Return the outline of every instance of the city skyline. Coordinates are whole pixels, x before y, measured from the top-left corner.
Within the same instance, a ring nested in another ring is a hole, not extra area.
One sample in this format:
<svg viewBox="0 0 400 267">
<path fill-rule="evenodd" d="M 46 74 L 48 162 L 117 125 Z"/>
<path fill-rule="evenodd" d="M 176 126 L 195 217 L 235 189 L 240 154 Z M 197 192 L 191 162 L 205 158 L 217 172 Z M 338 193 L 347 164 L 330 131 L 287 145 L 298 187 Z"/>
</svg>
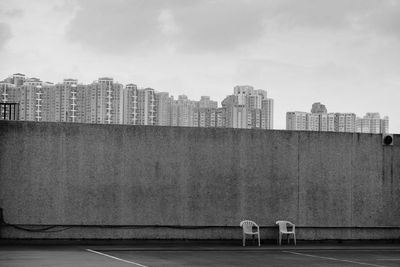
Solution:
<svg viewBox="0 0 400 267">
<path fill-rule="evenodd" d="M 400 110 L 396 107 L 400 96 L 400 35 L 400 6 L 398 1 L 292 1 L 288 0 L 278 1 L 176 1 L 16 1 L 2 0 L 0 4 L 0 72 L 6 75 L 19 72 L 48 81 L 60 81 L 66 78 L 75 78 L 85 84 L 91 83 L 95 77 L 110 76 L 122 84 L 136 82 L 141 87 L 149 87 L 168 92 L 173 96 L 186 95 L 191 99 L 199 99 L 203 94 L 220 101 L 230 94 L 230 89 L 237 84 L 249 84 L 269 92 L 269 96 L 275 100 L 274 129 L 285 129 L 285 116 L 287 111 L 308 110 L 311 103 L 322 102 L 334 111 L 362 114 L 375 111 L 390 118 L 390 132 L 400 133 Z"/>
<path fill-rule="evenodd" d="M 273 99 L 267 97 L 267 91 L 258 89 L 248 85 L 234 87 L 233 94 L 220 101 L 222 106 L 218 107 L 218 102 L 213 100 L 208 96 L 202 96 L 199 101 L 189 99 L 186 95 L 178 95 L 177 100 L 167 92 L 161 92 L 152 88 L 141 88 L 132 83 L 124 85 L 115 81 L 112 77 L 101 77 L 89 84 L 78 83 L 77 79 L 68 78 L 56 83 L 44 81 L 36 77 L 29 77 L 21 73 L 16 73 L 0 82 L 0 103 L 9 103 L 3 106 L 11 108 L 13 103 L 18 103 L 18 116 L 20 120 L 35 121 L 96 123 L 107 124 L 149 125 L 168 126 L 233 128 L 256 129 L 273 129 L 273 117 L 274 103 Z M 6 118 L 15 113 L 6 108 L 1 110 L 0 116 Z"/>
<path fill-rule="evenodd" d="M 238 85 L 233 88 L 234 94 L 227 97 L 219 102 L 213 100 L 208 96 L 201 96 L 199 101 L 190 99 L 185 95 L 178 95 L 176 99 L 167 92 L 147 87 L 139 87 L 134 83 L 122 84 L 110 77 L 101 77 L 89 84 L 80 83 L 78 79 L 67 78 L 60 82 L 43 81 L 36 77 L 29 77 L 21 73 L 15 73 L 0 82 L 0 91 L 1 97 L 0 102 L 20 103 L 20 113 L 24 108 L 28 97 L 32 103 L 27 105 L 32 107 L 37 105 L 37 97 L 33 97 L 36 93 L 35 88 L 54 91 L 46 93 L 41 90 L 40 94 L 48 95 L 51 99 L 54 110 L 44 116 L 44 121 L 63 121 L 93 123 L 109 123 L 143 125 L 210 127 L 249 128 L 274 129 L 274 100 L 267 97 L 267 91 L 248 85 Z M 286 130 L 328 131 L 335 132 L 382 133 L 389 133 L 389 117 L 384 115 L 381 119 L 379 112 L 368 112 L 362 117 L 354 113 L 328 112 L 326 105 L 319 102 L 314 102 L 309 112 L 303 111 L 286 111 Z M 105 86 L 104 105 L 111 108 L 111 99 L 113 99 L 113 110 L 117 108 L 117 113 L 111 115 L 108 111 L 99 117 L 90 119 L 90 112 L 76 108 L 89 101 L 92 89 L 96 84 Z M 213 109 L 211 113 L 204 111 L 201 116 L 196 110 L 193 114 L 188 110 L 184 112 L 190 112 L 184 116 L 191 117 L 185 119 L 183 124 L 172 118 L 179 118 L 178 114 L 174 115 L 173 106 L 179 102 L 192 109 Z M 147 117 L 137 118 L 137 109 L 140 113 L 154 108 L 149 107 L 132 105 L 130 99 L 133 97 L 137 103 L 137 100 L 153 98 L 152 102 L 143 102 L 156 108 L 151 115 L 150 122 Z M 32 97 L 27 96 L 26 86 L 30 86 Z M 32 117 L 26 117 L 22 115 L 19 119 L 26 120 L 36 120 Z M 229 113 L 231 117 L 230 122 L 225 120 Z M 74 114 L 68 115 L 67 109 Z M 33 112 L 26 116 L 35 116 Z M 248 116 L 253 118 L 248 122 Z M 226 110 L 232 108 L 231 112 Z M 255 109 L 259 111 L 250 111 Z"/>
<path fill-rule="evenodd" d="M 365 133 L 384 134 L 389 133 L 389 116 L 383 116 L 382 119 L 378 112 L 367 112 L 363 117 L 358 116 L 354 113 L 329 112 L 326 106 L 319 102 L 317 102 L 312 104 L 311 112 L 301 111 L 290 111 L 286 113 L 286 130 L 320 131 L 337 132 Z"/>
</svg>

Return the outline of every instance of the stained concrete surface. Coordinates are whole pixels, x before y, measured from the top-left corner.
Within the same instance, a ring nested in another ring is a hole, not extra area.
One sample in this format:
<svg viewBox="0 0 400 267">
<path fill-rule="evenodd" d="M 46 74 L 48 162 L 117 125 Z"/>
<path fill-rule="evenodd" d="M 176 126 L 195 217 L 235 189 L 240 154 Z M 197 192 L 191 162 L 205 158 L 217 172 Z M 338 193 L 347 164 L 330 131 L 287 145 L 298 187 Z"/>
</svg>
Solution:
<svg viewBox="0 0 400 267">
<path fill-rule="evenodd" d="M 268 228 L 262 232 L 262 238 L 275 239 L 276 229 L 271 228 L 277 220 L 289 220 L 299 226 L 298 239 L 398 239 L 400 234 L 400 137 L 394 136 L 395 146 L 382 146 L 382 135 L 343 133 L 281 131 L 114 125 L 20 122 L 0 121 L 0 205 L 7 223 L 33 227 L 43 225 L 64 225 L 74 228 L 58 232 L 37 232 L 19 231 L 6 226 L 1 229 L 1 238 L 76 238 L 179 239 L 240 238 L 239 221 L 249 218 Z M 173 226 L 170 228 L 157 228 L 157 226 Z M 143 230 L 139 226 L 149 226 Z"/>
<path fill-rule="evenodd" d="M 279 247 L 275 245 L 258 247 L 254 246 L 241 247 L 236 244 L 232 245 L 219 245 L 202 243 L 204 244 L 168 245 L 162 244 L 123 246 L 0 246 L 0 266 L 7 267 L 28 266 L 32 267 L 47 266 L 85 266 L 125 266 L 166 267 L 181 266 L 194 267 L 217 266 L 263 266 L 346 266 L 364 266 L 387 267 L 400 266 L 400 247 L 396 245 L 389 245 L 335 246 L 331 245 L 319 246 L 314 245 L 286 246 Z"/>
</svg>

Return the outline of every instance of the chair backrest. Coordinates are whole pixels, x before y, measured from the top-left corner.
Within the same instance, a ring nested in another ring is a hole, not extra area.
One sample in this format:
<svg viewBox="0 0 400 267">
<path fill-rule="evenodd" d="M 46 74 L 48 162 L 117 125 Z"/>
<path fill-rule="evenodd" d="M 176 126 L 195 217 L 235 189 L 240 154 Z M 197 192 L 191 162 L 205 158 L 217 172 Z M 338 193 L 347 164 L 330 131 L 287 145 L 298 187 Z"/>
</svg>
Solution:
<svg viewBox="0 0 400 267">
<path fill-rule="evenodd" d="M 287 231 L 287 224 L 293 225 L 295 224 L 290 223 L 292 222 L 286 221 L 278 220 L 280 221 L 276 221 L 276 224 L 280 225 L 279 226 L 279 230 L 282 231 Z"/>
<path fill-rule="evenodd" d="M 253 232 L 252 230 L 253 226 L 258 227 L 258 225 L 254 222 L 250 220 L 245 220 L 240 222 L 240 226 L 243 228 L 243 232 L 247 233 L 251 233 Z"/>
</svg>

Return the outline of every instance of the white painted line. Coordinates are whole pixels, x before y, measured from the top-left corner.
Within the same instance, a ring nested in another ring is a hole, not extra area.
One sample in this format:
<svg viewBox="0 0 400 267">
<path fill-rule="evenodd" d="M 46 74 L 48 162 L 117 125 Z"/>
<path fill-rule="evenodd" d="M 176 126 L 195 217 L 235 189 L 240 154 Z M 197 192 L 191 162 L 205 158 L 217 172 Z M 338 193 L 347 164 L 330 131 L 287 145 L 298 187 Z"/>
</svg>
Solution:
<svg viewBox="0 0 400 267">
<path fill-rule="evenodd" d="M 142 267 L 149 267 L 138 263 L 126 260 L 116 257 L 103 253 L 93 250 L 89 249 L 86 249 L 86 251 L 98 254 L 104 256 L 117 260 L 127 263 Z"/>
<path fill-rule="evenodd" d="M 330 260 L 337 261 L 345 262 L 350 263 L 362 265 L 378 267 L 387 267 L 389 266 L 379 265 L 373 264 L 360 262 L 347 260 L 334 258 L 330 257 L 326 257 L 314 255 L 308 254 L 300 253 L 289 251 L 282 251 L 284 252 L 293 254 L 298 255 L 304 256 L 317 258 Z"/>
<path fill-rule="evenodd" d="M 388 259 L 377 259 L 375 260 L 382 261 L 400 261 L 400 257 L 399 259 L 395 259 L 395 258 L 390 259 L 386 258 Z"/>
<path fill-rule="evenodd" d="M 301 248 L 297 248 L 292 250 L 300 251 L 298 250 L 305 251 L 313 251 L 317 252 L 336 251 L 362 251 L 360 252 L 366 251 L 383 252 L 395 252 L 399 251 L 400 253 L 400 249 L 355 249 L 351 248 L 335 249 L 325 248 L 327 249 L 315 249 Z"/>
</svg>

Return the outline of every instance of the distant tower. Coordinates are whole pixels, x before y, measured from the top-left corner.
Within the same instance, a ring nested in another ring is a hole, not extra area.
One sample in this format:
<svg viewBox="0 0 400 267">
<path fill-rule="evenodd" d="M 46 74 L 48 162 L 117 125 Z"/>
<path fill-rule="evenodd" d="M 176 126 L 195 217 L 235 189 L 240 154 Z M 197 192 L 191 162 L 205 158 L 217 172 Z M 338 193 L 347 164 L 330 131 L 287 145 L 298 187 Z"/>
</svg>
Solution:
<svg viewBox="0 0 400 267">
<path fill-rule="evenodd" d="M 123 113 L 123 123 L 126 124 L 130 124 L 135 125 L 137 124 L 138 116 L 138 92 L 137 85 L 135 84 L 127 84 L 124 91 Z"/>
<path fill-rule="evenodd" d="M 156 102 L 155 95 L 155 90 L 151 88 L 146 88 L 144 89 L 139 89 L 138 92 L 138 117 L 137 124 L 142 125 L 156 125 L 156 111 L 155 106 Z"/>
<path fill-rule="evenodd" d="M 388 133 L 389 129 L 389 117 L 385 116 L 382 120 L 379 113 L 373 112 L 375 113 L 369 112 L 362 118 L 357 118 L 357 130 L 358 132 L 367 133 Z"/>
<path fill-rule="evenodd" d="M 267 91 L 259 89 L 260 90 L 255 90 L 252 86 L 246 85 L 234 86 L 234 95 L 229 96 L 222 101 L 222 106 L 225 112 L 225 123 L 226 127 L 239 128 L 250 128 L 273 129 L 273 100 L 267 97 Z"/>
<path fill-rule="evenodd" d="M 124 103 L 123 120 L 125 124 L 140 125 L 157 125 L 156 116 L 156 98 L 154 89 L 150 88 L 142 89 L 138 89 L 136 84 L 129 84 L 125 86 L 124 95 Z"/>
<path fill-rule="evenodd" d="M 103 77 L 105 78 L 100 78 L 89 86 L 90 100 L 87 104 L 91 108 L 86 112 L 90 114 L 88 122 L 94 123 L 117 124 L 122 123 L 122 100 L 123 86 L 118 83 L 114 83 L 113 78 Z"/>
<path fill-rule="evenodd" d="M 273 129 L 273 120 L 274 100 L 270 98 L 265 98 L 267 99 L 262 100 L 262 127 L 260 128 L 267 129 Z"/>
<path fill-rule="evenodd" d="M 320 103 L 321 102 L 315 102 L 317 103 L 313 103 L 312 106 L 311 113 L 327 113 L 327 111 L 326 106 Z"/>
<path fill-rule="evenodd" d="M 209 96 L 201 96 L 201 97 L 200 101 L 198 101 L 194 111 L 193 118 L 193 126 L 198 127 L 216 127 L 217 125 L 217 112 L 218 102 L 216 101 L 212 101 Z"/>
<path fill-rule="evenodd" d="M 37 78 L 32 78 L 25 80 L 23 85 L 19 87 L 18 91 L 18 95 L 20 102 L 20 120 L 37 121 L 51 121 L 52 116 L 54 116 L 53 108 L 54 104 L 53 91 L 54 93 L 54 85 L 47 83 L 43 82 Z"/>
<path fill-rule="evenodd" d="M 176 119 L 172 117 L 172 125 L 175 126 L 175 123 L 179 126 L 193 127 L 197 126 L 194 121 L 195 115 L 195 109 L 197 105 L 196 101 L 189 100 L 187 96 L 185 95 L 178 95 L 178 100 L 174 100 L 172 106 L 172 116 L 176 116 Z"/>
<path fill-rule="evenodd" d="M 54 95 L 54 116 L 53 121 L 70 122 L 84 122 L 84 111 L 85 97 L 84 93 L 86 86 L 82 85 L 78 85 L 78 80 L 74 79 L 64 79 L 63 83 L 56 84 L 52 95 Z"/>
<path fill-rule="evenodd" d="M 287 112 L 286 115 L 286 129 L 289 130 L 307 130 L 307 112 L 293 111 L 295 112 Z"/>
<path fill-rule="evenodd" d="M 388 116 L 384 116 L 383 120 L 382 118 L 381 121 L 381 133 L 389 133 L 389 118 Z"/>
<path fill-rule="evenodd" d="M 18 73 L 14 74 L 13 75 L 13 84 L 16 86 L 22 86 L 24 83 L 26 78 L 24 74 Z"/>
<path fill-rule="evenodd" d="M 169 93 L 165 92 L 159 92 L 155 93 L 155 105 L 156 121 L 156 125 L 164 126 L 168 126 L 171 125 L 171 113 L 172 103 L 173 99 L 169 96 Z"/>
</svg>

